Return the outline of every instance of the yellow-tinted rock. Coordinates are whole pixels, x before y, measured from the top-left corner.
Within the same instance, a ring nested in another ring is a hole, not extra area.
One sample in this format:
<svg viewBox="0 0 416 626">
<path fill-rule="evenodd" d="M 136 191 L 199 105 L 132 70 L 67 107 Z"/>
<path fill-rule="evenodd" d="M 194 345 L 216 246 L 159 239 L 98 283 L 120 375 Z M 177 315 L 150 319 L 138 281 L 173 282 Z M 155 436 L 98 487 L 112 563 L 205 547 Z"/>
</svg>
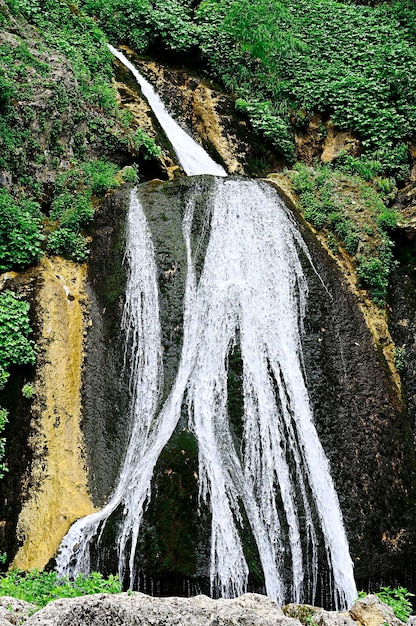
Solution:
<svg viewBox="0 0 416 626">
<path fill-rule="evenodd" d="M 86 303 L 84 288 L 86 267 L 57 257 L 52 260 L 44 258 L 39 270 L 41 287 L 38 296 L 38 317 L 40 321 L 37 370 L 35 379 L 36 399 L 33 406 L 33 433 L 31 438 L 34 460 L 27 490 L 27 497 L 18 520 L 17 534 L 22 544 L 13 562 L 13 567 L 21 569 L 43 568 L 55 554 L 63 537 L 71 525 L 77 518 L 91 513 L 94 509 L 87 491 L 87 476 L 83 454 L 83 445 L 80 427 L 81 409 L 81 373 L 85 322 L 83 309 Z"/>
</svg>

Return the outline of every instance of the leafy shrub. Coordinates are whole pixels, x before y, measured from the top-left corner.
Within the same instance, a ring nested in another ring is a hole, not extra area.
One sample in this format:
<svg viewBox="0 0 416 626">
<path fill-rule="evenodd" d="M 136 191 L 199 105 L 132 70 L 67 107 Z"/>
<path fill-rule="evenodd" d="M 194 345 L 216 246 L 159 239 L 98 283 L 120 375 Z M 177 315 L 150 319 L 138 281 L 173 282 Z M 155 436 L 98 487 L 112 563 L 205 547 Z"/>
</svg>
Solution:
<svg viewBox="0 0 416 626">
<path fill-rule="evenodd" d="M 20 297 L 9 289 L 0 293 L 0 391 L 5 385 L 9 376 L 8 368 L 12 365 L 23 365 L 35 363 L 35 349 L 34 342 L 27 338 L 31 331 L 28 314 L 30 308 L 28 303 L 19 298 Z M 3 461 L 5 450 L 5 439 L 0 436 L 0 479 L 3 475 L 7 468 Z M 0 434 L 2 433 L 7 422 L 7 411 L 0 407 Z"/>
<path fill-rule="evenodd" d="M 358 276 L 362 285 L 369 290 L 375 302 L 379 304 L 383 304 L 387 292 L 388 282 L 389 267 L 386 267 L 381 259 L 376 257 L 366 257 L 362 256 L 359 260 L 357 271 Z"/>
<path fill-rule="evenodd" d="M 414 594 L 410 593 L 406 588 L 400 587 L 392 589 L 388 586 L 386 587 L 381 587 L 380 592 L 374 593 L 378 598 L 392 609 L 396 617 L 403 622 L 407 622 L 407 621 L 412 613 L 412 604 L 409 598 L 414 597 Z M 366 596 L 365 592 L 360 592 L 359 597 L 361 598 Z"/>
<path fill-rule="evenodd" d="M 119 183 L 116 178 L 118 167 L 113 163 L 101 160 L 91 160 L 83 162 L 73 162 L 71 169 L 56 178 L 54 188 L 54 197 L 49 216 L 50 220 L 55 223 L 55 228 L 48 238 L 47 249 L 50 253 L 67 256 L 78 262 L 85 261 L 89 254 L 87 240 L 81 232 L 92 222 L 94 215 L 93 196 L 101 196 L 111 189 L 118 187 Z"/>
<path fill-rule="evenodd" d="M 387 208 L 381 212 L 377 217 L 377 222 L 381 229 L 387 232 L 391 232 L 397 228 L 399 218 L 399 214 L 397 211 Z"/>
<path fill-rule="evenodd" d="M 113 163 L 101 160 L 91 160 L 80 164 L 80 169 L 82 170 L 84 177 L 84 185 L 89 189 L 93 195 L 100 196 L 104 195 L 107 191 L 118 187 L 118 182 L 115 177 L 118 170 L 118 167 Z"/>
<path fill-rule="evenodd" d="M 344 152 L 340 154 L 336 160 L 336 167 L 342 171 L 352 175 L 357 174 L 367 181 L 371 181 L 382 173 L 383 169 L 383 166 L 381 162 L 377 160 L 373 160 L 365 156 L 357 157 L 351 155 Z"/>
<path fill-rule="evenodd" d="M 90 198 L 88 193 L 80 193 L 75 195 L 70 192 L 64 192 L 54 198 L 51 208 L 50 215 L 50 220 L 59 220 L 60 224 L 71 230 L 76 231 L 89 225 L 93 219 L 94 213 Z"/>
<path fill-rule="evenodd" d="M 66 227 L 59 227 L 49 235 L 47 249 L 52 254 L 67 256 L 78 262 L 84 262 L 88 257 L 89 251 L 86 238 L 80 233 L 72 230 Z"/>
<path fill-rule="evenodd" d="M 92 573 L 88 576 L 80 574 L 72 581 L 65 577 L 60 579 L 55 571 L 49 572 L 33 570 L 29 572 L 10 571 L 0 577 L 0 595 L 8 595 L 34 604 L 41 608 L 49 602 L 58 598 L 68 598 L 99 593 L 121 593 L 121 585 L 117 576 L 110 575 L 107 580 L 99 573 Z"/>
<path fill-rule="evenodd" d="M 123 180 L 127 183 L 136 183 L 138 179 L 138 174 L 136 169 L 132 166 L 127 166 L 123 168 L 122 173 Z"/>
<path fill-rule="evenodd" d="M 160 147 L 155 142 L 153 138 L 152 138 L 145 132 L 139 128 L 130 136 L 133 149 L 138 153 L 143 155 L 144 159 L 148 160 L 159 157 L 162 151 Z"/>
<path fill-rule="evenodd" d="M 84 0 L 83 9 L 89 14 L 97 17 L 101 25 L 116 44 L 129 43 L 138 53 L 153 50 L 159 51 L 163 47 L 169 50 L 181 53 L 189 50 L 196 42 L 196 28 L 192 21 L 192 3 L 186 0 L 135 0 L 113 0 L 109 2 L 105 0 Z"/>
<path fill-rule="evenodd" d="M 22 394 L 25 399 L 32 399 L 33 395 L 34 395 L 35 391 L 34 385 L 31 383 L 26 383 L 22 388 Z"/>
<path fill-rule="evenodd" d="M 389 274 L 393 263 L 392 244 L 388 233 L 396 227 L 398 216 L 396 212 L 386 207 L 377 191 L 359 176 L 346 174 L 344 168 L 345 163 L 352 165 L 355 161 L 346 160 L 342 162 L 343 172 L 328 166 L 309 167 L 299 162 L 288 175 L 292 181 L 294 190 L 298 193 L 305 218 L 320 230 L 325 229 L 331 250 L 335 250 L 335 239 L 339 241 L 348 253 L 353 256 L 361 286 L 369 290 L 371 296 L 378 305 L 383 305 L 387 294 Z"/>
<path fill-rule="evenodd" d="M 236 111 L 247 114 L 254 129 L 272 145 L 275 150 L 281 153 L 289 164 L 293 163 L 295 159 L 295 155 L 293 139 L 293 135 L 289 124 L 289 120 L 287 114 L 285 119 L 275 111 L 272 104 L 266 101 L 262 101 L 238 99 L 236 102 Z"/>
<path fill-rule="evenodd" d="M 0 293 L 0 367 L 7 371 L 11 365 L 35 364 L 35 353 L 34 342 L 28 338 L 32 331 L 30 325 L 28 315 L 30 305 L 9 289 Z"/>
<path fill-rule="evenodd" d="M 41 232 L 41 224 L 39 206 L 35 203 L 23 199 L 19 203 L 6 191 L 0 188 L 0 271 L 6 271 L 15 267 L 23 268 L 37 261 L 41 253 L 41 243 L 43 239 Z"/>
</svg>

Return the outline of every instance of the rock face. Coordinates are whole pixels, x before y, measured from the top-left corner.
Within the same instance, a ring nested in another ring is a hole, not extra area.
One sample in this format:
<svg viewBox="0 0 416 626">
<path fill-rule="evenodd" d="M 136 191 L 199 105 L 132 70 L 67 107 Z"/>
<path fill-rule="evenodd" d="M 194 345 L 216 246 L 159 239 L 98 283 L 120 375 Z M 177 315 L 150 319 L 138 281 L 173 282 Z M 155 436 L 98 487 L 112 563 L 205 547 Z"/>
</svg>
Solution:
<svg viewBox="0 0 416 626">
<path fill-rule="evenodd" d="M 412 557 L 414 530 L 409 515 L 413 494 L 413 465 L 411 428 L 385 364 L 352 294 L 339 270 L 305 227 L 300 225 L 313 257 L 315 270 L 309 266 L 310 293 L 304 340 L 305 367 L 317 428 L 330 463 L 343 514 L 359 584 L 364 588 L 369 577 L 396 575 Z M 96 505 L 102 505 L 113 488 L 122 456 L 128 430 L 126 381 L 122 379 L 124 351 L 120 327 L 124 298 L 125 271 L 122 264 L 124 245 L 123 227 L 128 195 L 124 190 L 107 198 L 97 219 L 87 283 L 92 320 L 87 333 L 83 383 L 83 429 L 86 441 L 90 488 Z M 160 595 L 177 595 L 193 593 L 209 593 L 209 511 L 198 502 L 198 452 L 193 436 L 179 427 L 156 464 L 152 485 L 152 497 L 144 517 L 138 547 L 140 577 L 135 588 Z M 171 387 L 181 355 L 183 298 L 186 264 L 181 225 L 183 211 L 192 181 L 184 178 L 168 182 L 155 181 L 139 187 L 139 195 L 146 212 L 156 251 L 160 296 L 165 381 L 164 398 Z M 103 573 L 113 573 L 117 569 L 115 552 L 108 553 L 114 543 L 114 524 L 109 524 L 104 537 L 105 552 L 93 566 L 102 568 Z M 261 570 L 254 550 L 251 555 L 250 591 L 261 591 L 263 584 Z M 210 195 L 210 180 L 200 179 L 201 202 L 205 202 Z M 202 216 L 194 225 L 198 230 L 203 224 Z M 251 537 L 247 534 L 247 546 L 251 551 Z M 234 368 L 238 380 L 238 361 Z"/>
<path fill-rule="evenodd" d="M 81 370 L 83 362 L 84 337 L 87 307 L 84 285 L 87 267 L 57 257 L 44 260 L 37 266 L 18 276 L 12 272 L 3 275 L 2 286 L 15 290 L 32 301 L 31 313 L 33 326 L 37 334 L 37 362 L 32 371 L 22 370 L 22 377 L 15 376 L 15 385 L 8 394 L 13 396 L 6 406 L 11 411 L 8 461 L 10 470 L 1 482 L 1 549 L 7 552 L 9 559 L 15 557 L 14 566 L 20 569 L 43 568 L 55 554 L 63 535 L 74 520 L 93 511 L 93 506 L 88 494 L 83 442 L 80 426 L 81 414 Z M 21 391 L 23 385 L 28 379 L 34 386 L 33 398 L 25 399 Z"/>
<path fill-rule="evenodd" d="M 55 600 L 24 623 L 29 626 L 175 626 L 301 626 L 299 621 L 285 616 L 279 607 L 267 597 L 254 594 L 248 594 L 232 600 L 213 600 L 204 596 L 199 596 L 192 598 L 156 598 L 137 593 L 130 594 L 126 593 L 115 595 L 103 594 L 80 598 Z"/>
</svg>

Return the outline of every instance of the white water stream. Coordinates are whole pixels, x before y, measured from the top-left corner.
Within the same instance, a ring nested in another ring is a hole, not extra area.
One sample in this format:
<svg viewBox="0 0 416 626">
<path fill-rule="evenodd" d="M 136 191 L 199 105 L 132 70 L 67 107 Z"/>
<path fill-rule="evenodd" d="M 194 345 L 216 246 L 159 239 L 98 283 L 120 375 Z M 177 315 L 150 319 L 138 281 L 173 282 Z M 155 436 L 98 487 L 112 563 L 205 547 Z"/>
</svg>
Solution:
<svg viewBox="0 0 416 626">
<path fill-rule="evenodd" d="M 71 576 L 90 569 L 90 542 L 98 540 L 110 515 L 121 506 L 124 518 L 118 534 L 119 572 L 122 577 L 128 565 L 132 582 L 135 575 L 135 552 L 145 506 L 150 498 L 151 477 L 160 454 L 176 428 L 184 405 L 188 406 L 188 426 L 198 441 L 200 496 L 209 503 L 212 516 L 210 574 L 212 591 L 230 598 L 247 590 L 248 568 L 240 534 L 243 508 L 259 553 L 267 594 L 279 603 L 287 601 L 283 565 L 291 569 L 290 601 L 301 602 L 306 584 L 314 590 L 318 579 L 318 543 L 332 573 L 334 603 L 341 608 L 348 606 L 356 597 L 353 571 L 339 505 L 326 458 L 315 429 L 302 369 L 301 337 L 308 289 L 297 251 L 301 250 L 310 261 L 308 250 L 282 201 L 268 184 L 254 181 L 216 178 L 210 224 L 210 237 L 200 278 L 196 277 L 191 240 L 191 228 L 199 187 L 197 178 L 183 221 L 183 234 L 188 266 L 185 292 L 182 354 L 175 382 L 161 410 L 157 412 L 162 376 L 162 355 L 155 256 L 146 219 L 135 190 L 131 196 L 127 235 L 128 280 L 123 324 L 133 356 L 130 378 L 134 423 L 119 482 L 111 499 L 101 511 L 77 521 L 64 538 L 57 559 L 58 573 Z M 236 445 L 227 409 L 228 354 L 238 342 L 243 366 L 244 417 L 241 447 Z M 201 163 L 194 143 L 191 147 L 195 161 L 188 173 L 217 173 L 206 153 Z M 170 138 L 179 156 L 174 131 Z M 123 55 L 113 51 L 129 67 Z"/>
<path fill-rule="evenodd" d="M 206 174 L 210 174 L 220 176 L 226 176 L 225 170 L 219 165 L 211 159 L 204 149 L 191 138 L 176 122 L 169 114 L 160 98 L 151 85 L 138 71 L 132 63 L 127 59 L 125 55 L 109 44 L 110 50 L 116 58 L 120 60 L 131 72 L 136 80 L 165 133 L 171 143 L 181 165 L 188 176 Z"/>
</svg>

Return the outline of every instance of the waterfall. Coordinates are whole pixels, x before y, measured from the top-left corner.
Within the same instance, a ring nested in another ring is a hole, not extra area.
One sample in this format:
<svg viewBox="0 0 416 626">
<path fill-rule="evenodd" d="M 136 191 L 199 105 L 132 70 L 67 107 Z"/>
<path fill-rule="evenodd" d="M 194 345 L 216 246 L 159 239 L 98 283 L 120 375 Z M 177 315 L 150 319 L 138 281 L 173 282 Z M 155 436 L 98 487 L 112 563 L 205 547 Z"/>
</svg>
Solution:
<svg viewBox="0 0 416 626">
<path fill-rule="evenodd" d="M 129 61 L 123 53 L 109 45 L 108 47 L 115 57 L 121 61 L 131 72 L 136 80 L 165 133 L 171 143 L 174 150 L 183 169 L 188 176 L 204 174 L 208 174 L 220 176 L 226 176 L 225 170 L 211 159 L 204 149 L 191 138 L 176 122 L 169 114 L 160 98 L 151 85 L 137 70 L 133 64 Z"/>
<path fill-rule="evenodd" d="M 187 406 L 187 426 L 198 442 L 200 497 L 209 505 L 212 517 L 210 578 L 212 592 L 230 598 L 246 591 L 249 571 L 241 531 L 246 520 L 257 547 L 268 595 L 280 604 L 288 600 L 302 602 L 307 584 L 312 590 L 312 601 L 316 590 L 319 560 L 323 553 L 332 576 L 334 604 L 340 609 L 350 605 L 357 595 L 341 512 L 327 460 L 315 428 L 304 377 L 301 341 L 308 288 L 300 260 L 300 253 L 311 263 L 309 252 L 292 218 L 275 191 L 264 182 L 218 177 L 213 179 L 212 204 L 204 217 L 210 234 L 201 273 L 197 275 L 195 260 L 197 246 L 192 228 L 195 208 L 200 195 L 199 178 L 195 179 L 183 220 L 183 239 L 187 257 L 182 350 L 176 378 L 165 402 L 159 407 L 163 373 L 155 252 L 143 208 L 134 189 L 131 194 L 127 228 L 127 259 L 128 278 L 123 323 L 130 354 L 130 383 L 132 430 L 118 485 L 108 503 L 101 511 L 77 521 L 64 538 L 57 559 L 57 571 L 64 576 L 90 571 L 90 544 L 99 542 L 108 518 L 117 510 L 124 512 L 117 539 L 120 578 L 129 570 L 131 585 L 134 581 L 136 548 L 145 507 L 151 496 L 151 481 L 157 461 Z M 238 343 L 243 367 L 243 426 L 240 441 L 233 431 L 227 409 L 228 355 Z M 221 174 L 205 152 L 201 162 L 191 138 L 187 135 L 194 162 L 188 173 Z M 175 140 L 178 126 L 170 138 L 179 155 Z M 290 568 L 289 585 L 283 570 Z"/>
</svg>

